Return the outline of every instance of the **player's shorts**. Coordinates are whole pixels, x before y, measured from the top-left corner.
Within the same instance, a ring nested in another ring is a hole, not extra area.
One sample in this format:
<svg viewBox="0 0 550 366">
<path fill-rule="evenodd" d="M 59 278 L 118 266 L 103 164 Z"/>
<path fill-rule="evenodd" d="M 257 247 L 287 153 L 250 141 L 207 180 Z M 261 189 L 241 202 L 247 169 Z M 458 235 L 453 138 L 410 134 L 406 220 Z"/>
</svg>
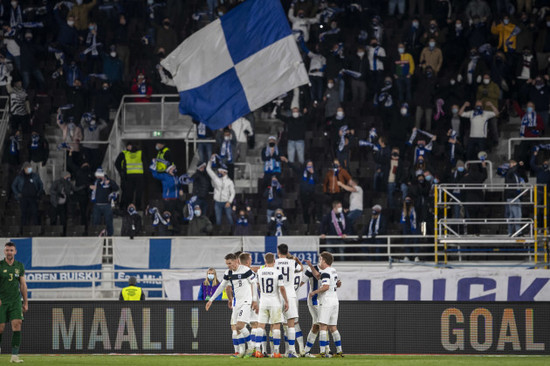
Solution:
<svg viewBox="0 0 550 366">
<path fill-rule="evenodd" d="M 315 305 L 308 303 L 308 309 L 312 319 L 312 325 L 317 325 L 318 323 L 318 313 L 319 305 Z"/>
<path fill-rule="evenodd" d="M 337 325 L 338 315 L 339 309 L 339 305 L 337 302 L 336 304 L 322 305 L 323 304 L 318 305 L 318 323 L 328 325 Z"/>
<path fill-rule="evenodd" d="M 249 323 L 254 323 L 258 322 L 258 317 L 259 317 L 258 313 L 256 313 L 252 308 L 250 311 Z"/>
<path fill-rule="evenodd" d="M 0 306 L 0 324 L 6 323 L 12 320 L 17 319 L 23 319 L 22 303 L 19 299 L 19 301 L 6 302 L 2 302 Z"/>
<path fill-rule="evenodd" d="M 251 304 L 242 304 L 240 305 L 235 305 L 232 310 L 231 323 L 231 325 L 235 325 L 239 322 L 249 323 L 250 319 L 251 308 Z"/>
<path fill-rule="evenodd" d="M 298 317 L 298 309 L 297 302 L 295 298 L 289 298 L 289 306 L 288 311 L 287 311 L 283 313 L 285 322 L 289 319 L 299 318 Z"/>
<path fill-rule="evenodd" d="M 262 324 L 273 324 L 282 323 L 283 321 L 282 306 L 265 306 L 260 308 L 258 316 L 258 322 Z"/>
</svg>

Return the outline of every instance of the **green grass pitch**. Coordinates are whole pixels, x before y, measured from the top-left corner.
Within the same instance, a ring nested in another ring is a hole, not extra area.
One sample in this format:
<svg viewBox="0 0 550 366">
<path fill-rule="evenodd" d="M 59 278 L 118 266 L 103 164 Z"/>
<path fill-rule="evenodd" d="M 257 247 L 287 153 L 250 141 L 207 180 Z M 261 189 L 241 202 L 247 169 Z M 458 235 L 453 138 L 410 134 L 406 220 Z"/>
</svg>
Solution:
<svg viewBox="0 0 550 366">
<path fill-rule="evenodd" d="M 140 355 L 136 356 L 130 355 L 126 356 L 122 355 L 21 355 L 25 365 L 99 365 L 104 366 L 117 365 L 134 366 L 145 365 L 172 366 L 179 365 L 217 366 L 225 363 L 243 365 L 257 365 L 261 364 L 282 365 L 296 364 L 305 365 L 338 365 L 397 366 L 439 366 L 443 364 L 447 366 L 471 366 L 475 365 L 492 366 L 511 366 L 520 365 L 537 366 L 550 365 L 550 356 L 444 356 L 436 355 L 432 356 L 424 355 L 368 355 L 364 356 L 350 355 L 344 358 L 328 359 L 313 359 L 309 358 L 291 359 L 231 359 L 227 356 L 163 355 Z M 0 364 L 9 362 L 9 355 L 1 355 Z"/>
</svg>

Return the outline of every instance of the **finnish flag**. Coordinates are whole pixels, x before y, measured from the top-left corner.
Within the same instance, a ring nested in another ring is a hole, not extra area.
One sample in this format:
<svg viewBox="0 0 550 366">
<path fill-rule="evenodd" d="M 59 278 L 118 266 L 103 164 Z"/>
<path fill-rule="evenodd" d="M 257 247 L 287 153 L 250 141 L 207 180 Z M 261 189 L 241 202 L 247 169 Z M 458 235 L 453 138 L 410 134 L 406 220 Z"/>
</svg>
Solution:
<svg viewBox="0 0 550 366">
<path fill-rule="evenodd" d="M 278 96 L 298 86 L 309 83 L 309 78 L 282 7 L 279 0 L 247 0 L 220 18 L 214 21 L 188 38 L 161 62 L 162 66 L 171 73 L 180 95 L 179 113 L 191 115 L 195 119 L 206 124 L 212 129 L 222 128 L 244 115 L 261 107 Z"/>
</svg>

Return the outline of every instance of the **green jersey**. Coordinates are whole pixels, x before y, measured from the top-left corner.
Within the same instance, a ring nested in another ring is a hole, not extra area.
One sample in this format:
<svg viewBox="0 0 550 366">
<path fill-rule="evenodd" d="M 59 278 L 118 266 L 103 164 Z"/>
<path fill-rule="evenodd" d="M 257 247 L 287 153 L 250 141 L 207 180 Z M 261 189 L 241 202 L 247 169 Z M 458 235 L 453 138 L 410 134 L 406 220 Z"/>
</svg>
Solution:
<svg viewBox="0 0 550 366">
<path fill-rule="evenodd" d="M 20 284 L 20 277 L 23 276 L 25 271 L 22 263 L 16 260 L 14 262 L 11 266 L 4 260 L 0 261 L 0 299 L 3 303 L 7 303 L 12 302 L 21 301 Z"/>
</svg>

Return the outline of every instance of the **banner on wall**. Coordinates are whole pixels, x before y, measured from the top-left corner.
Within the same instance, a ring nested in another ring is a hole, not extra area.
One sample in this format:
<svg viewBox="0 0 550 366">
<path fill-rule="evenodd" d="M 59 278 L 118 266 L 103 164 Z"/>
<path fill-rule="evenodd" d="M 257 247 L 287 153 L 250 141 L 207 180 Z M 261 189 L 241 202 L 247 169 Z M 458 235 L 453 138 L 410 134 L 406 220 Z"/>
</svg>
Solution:
<svg viewBox="0 0 550 366">
<path fill-rule="evenodd" d="M 158 292 L 149 291 L 149 296 L 160 296 L 162 285 L 162 270 L 171 269 L 202 268 L 216 267 L 224 264 L 224 258 L 227 253 L 241 250 L 241 238 L 197 238 L 187 237 L 183 238 L 160 238 L 156 239 L 142 238 L 113 238 L 113 263 L 116 271 L 116 279 L 121 281 L 115 283 L 119 287 L 126 287 L 129 276 L 137 276 L 140 286 L 151 289 L 158 289 Z"/>
<path fill-rule="evenodd" d="M 101 272 L 94 272 L 102 269 L 102 257 L 103 239 L 96 237 L 79 237 L 77 238 L 19 238 L 11 239 L 16 245 L 17 253 L 15 259 L 23 263 L 26 272 L 25 277 L 28 281 L 28 289 L 45 288 L 92 287 L 92 280 L 101 280 Z M 58 282 L 31 282 L 33 281 L 60 281 Z M 59 282 L 61 281 L 75 281 L 73 282 Z M 4 243 L 10 240 L 5 238 Z"/>
<path fill-rule="evenodd" d="M 550 271 L 525 269 L 470 269 L 393 268 L 395 269 L 335 266 L 342 284 L 338 291 L 339 300 L 388 301 L 550 301 Z M 192 300 L 197 298 L 199 288 L 205 277 L 205 271 L 189 271 L 164 272 L 166 296 L 171 300 Z M 302 301 L 307 297 L 307 286 L 301 286 L 298 295 Z M 218 266 L 218 278 L 221 280 L 225 268 Z"/>
<path fill-rule="evenodd" d="M 243 237 L 243 251 L 251 253 L 252 257 L 252 265 L 263 265 L 264 263 L 263 255 L 268 252 L 276 254 L 278 245 L 283 243 L 288 245 L 290 253 L 296 256 L 302 261 L 309 260 L 314 264 L 318 263 L 319 244 L 319 238 L 317 237 L 306 236 L 302 237 L 295 236 L 291 237 L 271 237 Z"/>
</svg>

